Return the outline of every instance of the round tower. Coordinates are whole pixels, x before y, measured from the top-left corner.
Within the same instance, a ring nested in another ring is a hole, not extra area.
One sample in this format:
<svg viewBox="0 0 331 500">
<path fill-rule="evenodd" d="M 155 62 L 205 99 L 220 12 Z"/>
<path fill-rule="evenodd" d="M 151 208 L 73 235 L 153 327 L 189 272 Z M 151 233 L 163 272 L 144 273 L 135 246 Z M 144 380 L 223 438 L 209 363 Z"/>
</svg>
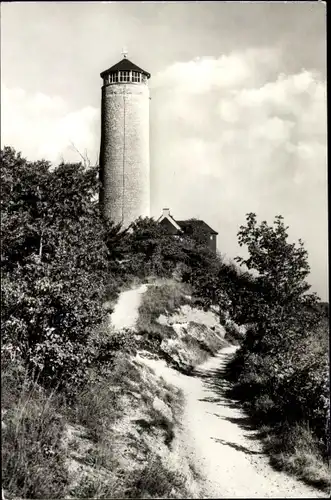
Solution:
<svg viewBox="0 0 331 500">
<path fill-rule="evenodd" d="M 100 186 L 100 202 L 102 211 L 107 218 L 126 227 L 139 216 L 150 216 L 150 175 L 149 152 L 149 94 L 148 81 L 150 74 L 134 64 L 125 56 L 119 63 L 104 71 L 100 75 L 103 80 L 102 92 L 101 113 Z"/>
</svg>

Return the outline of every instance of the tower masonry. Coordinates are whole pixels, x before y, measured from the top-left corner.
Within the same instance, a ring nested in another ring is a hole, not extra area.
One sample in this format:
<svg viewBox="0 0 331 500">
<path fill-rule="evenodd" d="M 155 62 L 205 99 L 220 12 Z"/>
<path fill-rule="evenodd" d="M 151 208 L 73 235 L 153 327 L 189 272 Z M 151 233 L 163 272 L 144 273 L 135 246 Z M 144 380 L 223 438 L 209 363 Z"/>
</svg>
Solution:
<svg viewBox="0 0 331 500">
<path fill-rule="evenodd" d="M 99 75 L 103 78 L 101 109 L 101 138 L 100 161 L 100 202 L 102 211 L 107 218 L 126 227 L 139 216 L 150 216 L 150 170 L 149 147 L 149 94 L 148 81 L 150 74 L 137 66 L 125 57 L 121 61 Z"/>
</svg>

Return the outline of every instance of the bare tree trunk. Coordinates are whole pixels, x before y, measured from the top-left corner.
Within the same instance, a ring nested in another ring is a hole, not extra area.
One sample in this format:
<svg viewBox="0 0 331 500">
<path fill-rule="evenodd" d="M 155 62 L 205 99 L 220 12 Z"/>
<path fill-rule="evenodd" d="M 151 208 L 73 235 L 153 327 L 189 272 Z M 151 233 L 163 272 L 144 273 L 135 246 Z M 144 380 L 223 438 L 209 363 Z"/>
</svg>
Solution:
<svg viewBox="0 0 331 500">
<path fill-rule="evenodd" d="M 39 254 L 38 253 L 39 259 L 40 263 L 42 258 L 43 242 L 43 232 L 42 230 L 40 237 Z"/>
</svg>

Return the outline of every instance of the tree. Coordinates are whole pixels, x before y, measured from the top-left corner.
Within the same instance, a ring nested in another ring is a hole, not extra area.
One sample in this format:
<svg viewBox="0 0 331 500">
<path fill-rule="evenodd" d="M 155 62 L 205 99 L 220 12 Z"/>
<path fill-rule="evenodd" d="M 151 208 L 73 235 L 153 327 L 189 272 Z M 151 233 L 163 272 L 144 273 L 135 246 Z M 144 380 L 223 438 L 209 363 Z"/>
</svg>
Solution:
<svg viewBox="0 0 331 500">
<path fill-rule="evenodd" d="M 309 290 L 310 286 L 304 279 L 309 275 L 310 269 L 307 258 L 308 254 L 304 247 L 302 240 L 299 240 L 299 247 L 287 242 L 288 235 L 287 231 L 288 227 L 285 227 L 282 216 L 276 216 L 274 223 L 274 227 L 269 227 L 265 220 L 258 226 L 255 213 L 249 213 L 247 216 L 247 226 L 241 226 L 238 235 L 239 246 L 247 245 L 250 256 L 246 259 L 239 257 L 235 258 L 241 265 L 245 265 L 249 270 L 254 269 L 258 274 L 258 280 L 262 283 L 268 283 L 272 285 L 272 295 L 270 299 L 282 303 L 290 301 L 295 301 L 302 298 L 303 294 Z"/>
<path fill-rule="evenodd" d="M 236 261 L 249 270 L 255 270 L 256 293 L 251 296 L 250 306 L 255 315 L 253 319 L 262 329 L 267 327 L 271 330 L 279 332 L 279 325 L 292 329 L 307 331 L 318 323 L 320 315 L 312 313 L 318 301 L 316 293 L 308 293 L 310 286 L 306 281 L 310 271 L 307 252 L 304 248 L 303 242 L 299 240 L 298 245 L 287 242 L 288 234 L 282 216 L 276 216 L 273 226 L 268 226 L 266 220 L 258 225 L 255 213 L 248 213 L 246 226 L 241 226 L 238 234 L 239 246 L 247 245 L 249 258 L 236 257 Z"/>
<path fill-rule="evenodd" d="M 119 228 L 102 220 L 95 197 L 98 188 L 97 169 L 84 167 L 80 164 L 62 164 L 52 170 L 48 162 L 28 162 L 11 148 L 5 148 L 1 153 L 2 167 L 1 171 L 2 189 L 1 205 L 2 211 L 1 227 L 2 245 L 1 249 L 2 305 L 1 311 L 3 352 L 15 350 L 29 367 L 34 369 L 45 382 L 50 383 L 68 378 L 76 381 L 81 380 L 95 353 L 95 347 L 92 342 L 92 331 L 105 320 L 105 312 L 102 307 L 107 284 L 112 270 L 114 278 L 116 247 L 120 245 Z"/>
<path fill-rule="evenodd" d="M 132 223 L 123 241 L 124 252 L 127 263 L 126 269 L 128 273 L 135 274 L 142 277 L 151 274 L 155 274 L 161 276 L 170 276 L 174 270 L 177 263 L 185 260 L 185 255 L 182 250 L 182 242 L 171 235 L 167 235 L 163 227 L 151 218 L 145 217 L 141 217 Z"/>
<path fill-rule="evenodd" d="M 306 280 L 309 274 L 308 254 L 301 240 L 296 244 L 287 242 L 288 234 L 281 215 L 276 217 L 272 227 L 264 221 L 258 225 L 255 213 L 249 213 L 246 226 L 241 226 L 238 235 L 240 246 L 247 245 L 249 256 L 245 259 L 239 256 L 236 260 L 249 271 L 253 271 L 244 301 L 239 301 L 238 307 L 233 300 L 234 314 L 252 321 L 253 325 L 247 332 L 246 336 L 231 366 L 232 372 L 236 379 L 236 385 L 255 415 L 272 415 L 273 422 L 308 422 L 311 429 L 322 442 L 325 450 L 329 441 L 329 407 L 328 396 L 329 392 L 327 330 L 321 323 L 323 316 L 323 310 L 315 293 L 309 293 L 310 286 Z M 235 289 L 234 294 L 240 291 Z"/>
</svg>

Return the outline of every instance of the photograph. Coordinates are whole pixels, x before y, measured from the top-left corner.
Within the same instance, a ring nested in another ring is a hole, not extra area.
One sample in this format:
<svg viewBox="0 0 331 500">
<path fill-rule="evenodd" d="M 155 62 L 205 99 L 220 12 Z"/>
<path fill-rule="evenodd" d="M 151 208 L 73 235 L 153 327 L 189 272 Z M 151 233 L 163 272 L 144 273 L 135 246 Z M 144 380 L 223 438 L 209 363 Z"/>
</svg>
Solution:
<svg viewBox="0 0 331 500">
<path fill-rule="evenodd" d="M 1 1 L 1 130 L 0 204 L 1 238 L 1 454 L 2 500 L 331 498 L 331 461 L 327 129 L 326 1 L 117 1 Z"/>
</svg>

